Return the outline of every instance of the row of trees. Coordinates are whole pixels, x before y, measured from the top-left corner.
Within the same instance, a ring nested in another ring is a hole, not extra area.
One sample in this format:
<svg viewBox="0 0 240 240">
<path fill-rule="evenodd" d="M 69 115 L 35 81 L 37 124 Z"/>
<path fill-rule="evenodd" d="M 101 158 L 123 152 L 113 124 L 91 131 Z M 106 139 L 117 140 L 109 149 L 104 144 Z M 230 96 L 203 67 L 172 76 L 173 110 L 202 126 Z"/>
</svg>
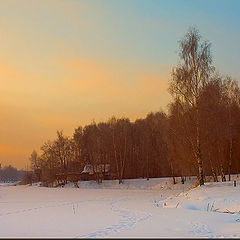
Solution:
<svg viewBox="0 0 240 240">
<path fill-rule="evenodd" d="M 76 128 L 72 137 L 65 137 L 62 131 L 57 131 L 57 138 L 53 141 L 47 141 L 42 145 L 40 156 L 34 150 L 29 158 L 33 169 L 41 169 L 43 178 L 54 180 L 55 173 L 64 173 L 72 171 L 82 171 L 84 165 L 88 163 L 94 165 L 111 163 L 111 168 L 121 183 L 124 178 L 153 177 L 198 175 L 200 186 L 204 184 L 205 175 L 212 175 L 217 182 L 217 175 L 222 175 L 222 181 L 226 180 L 225 175 L 228 174 L 230 179 L 230 173 L 235 173 L 239 171 L 240 143 L 240 92 L 237 82 L 228 76 L 223 76 L 217 73 L 213 65 L 209 42 L 203 41 L 197 29 L 191 28 L 180 42 L 179 63 L 172 71 L 169 90 L 173 97 L 173 101 L 169 104 L 168 113 L 160 112 L 150 113 L 143 119 L 138 119 L 132 123 L 128 118 L 118 118 L 113 117 L 106 122 L 92 123 L 83 127 Z"/>
<path fill-rule="evenodd" d="M 0 181 L 4 182 L 13 181 L 19 181 L 23 180 L 26 173 L 26 171 L 22 170 L 18 170 L 14 167 L 10 165 L 8 166 L 4 166 L 2 169 L 0 166 Z"/>
<path fill-rule="evenodd" d="M 123 178 L 154 177 L 165 176 L 171 174 L 168 170 L 167 151 L 167 147 L 163 137 L 163 131 L 165 131 L 166 119 L 166 114 L 158 112 L 149 114 L 145 119 L 138 119 L 133 123 L 127 118 L 123 118 L 117 119 L 113 117 L 107 122 L 102 122 L 97 124 L 93 122 L 83 128 L 81 127 L 76 128 L 71 138 L 64 136 L 62 131 L 57 131 L 57 138 L 53 141 L 49 141 L 43 144 L 41 148 L 42 155 L 38 156 L 36 151 L 33 151 L 30 157 L 31 165 L 32 169 L 41 169 L 43 177 L 54 180 L 55 173 L 81 172 L 85 164 L 91 164 L 94 166 L 101 164 L 110 164 L 112 171 L 121 184 Z"/>
</svg>

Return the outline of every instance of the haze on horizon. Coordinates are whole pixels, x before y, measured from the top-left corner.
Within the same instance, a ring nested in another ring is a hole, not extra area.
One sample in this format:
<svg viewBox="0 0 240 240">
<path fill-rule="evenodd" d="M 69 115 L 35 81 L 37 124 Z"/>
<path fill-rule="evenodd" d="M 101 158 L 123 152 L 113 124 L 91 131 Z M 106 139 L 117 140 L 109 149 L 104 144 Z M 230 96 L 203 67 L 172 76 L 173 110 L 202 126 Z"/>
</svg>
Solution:
<svg viewBox="0 0 240 240">
<path fill-rule="evenodd" d="M 151 111 L 166 110 L 170 99 L 167 89 L 172 67 L 177 64 L 178 54 L 178 40 L 182 38 L 189 26 L 197 26 L 202 36 L 211 42 L 214 64 L 222 73 L 229 74 L 235 79 L 240 79 L 239 61 L 240 51 L 240 18 L 239 14 L 240 4 L 238 0 L 169 1 L 139 0 L 87 0 L 83 1 L 79 0 L 26 1 L 10 0 L 0 2 L 0 53 L 0 103 L 1 107 L 0 128 L 0 164 L 5 165 L 10 164 L 18 168 L 25 168 L 29 161 L 28 157 L 34 148 L 38 151 L 44 141 L 55 138 L 57 129 L 63 129 L 64 134 L 71 136 L 75 128 L 90 123 L 93 119 L 97 122 L 107 121 L 112 115 L 128 117 L 133 121 L 137 118 L 143 117 Z"/>
</svg>

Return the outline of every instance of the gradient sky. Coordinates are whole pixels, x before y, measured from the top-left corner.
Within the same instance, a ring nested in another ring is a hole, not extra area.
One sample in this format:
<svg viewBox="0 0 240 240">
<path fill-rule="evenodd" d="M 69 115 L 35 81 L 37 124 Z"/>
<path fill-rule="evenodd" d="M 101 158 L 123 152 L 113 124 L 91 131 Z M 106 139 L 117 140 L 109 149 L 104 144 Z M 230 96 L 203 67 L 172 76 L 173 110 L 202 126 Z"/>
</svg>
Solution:
<svg viewBox="0 0 240 240">
<path fill-rule="evenodd" d="M 215 67 L 222 73 L 229 74 L 236 79 L 240 79 L 239 59 L 240 55 L 240 0 L 180 0 L 84 0 L 52 0 L 30 1 L 8 0 L 0 2 L 0 110 L 0 162 L 4 165 L 11 164 L 20 169 L 25 169 L 29 163 L 28 158 L 33 149 L 39 150 L 44 141 L 55 139 L 57 129 L 62 129 L 67 136 L 71 136 L 77 126 L 90 123 L 94 118 L 96 122 L 108 120 L 112 115 L 129 117 L 133 121 L 137 118 L 143 117 L 150 111 L 164 110 L 171 99 L 167 91 L 171 68 L 178 62 L 178 40 L 182 38 L 189 26 L 197 26 L 203 37 L 212 43 L 212 50 Z"/>
</svg>

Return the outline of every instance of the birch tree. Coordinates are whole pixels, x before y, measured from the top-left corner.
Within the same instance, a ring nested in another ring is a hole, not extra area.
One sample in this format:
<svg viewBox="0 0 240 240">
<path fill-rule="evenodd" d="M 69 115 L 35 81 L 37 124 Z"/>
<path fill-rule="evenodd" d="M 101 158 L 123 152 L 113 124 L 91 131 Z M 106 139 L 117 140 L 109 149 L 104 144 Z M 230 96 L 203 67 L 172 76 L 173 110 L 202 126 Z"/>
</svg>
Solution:
<svg viewBox="0 0 240 240">
<path fill-rule="evenodd" d="M 229 76 L 227 76 L 223 81 L 224 91 L 227 97 L 228 117 L 228 126 L 227 124 L 228 130 L 229 152 L 228 157 L 228 168 L 229 182 L 231 179 L 232 162 L 233 150 L 233 143 L 234 133 L 237 132 L 233 130 L 234 126 L 233 117 L 234 111 L 239 103 L 240 97 L 239 99 L 240 94 L 240 90 L 238 85 L 236 81 L 235 81 Z"/>
<path fill-rule="evenodd" d="M 199 32 L 196 28 L 190 28 L 184 37 L 180 42 L 180 53 L 179 51 L 180 62 L 177 67 L 173 68 L 172 73 L 172 77 L 170 83 L 170 92 L 174 98 L 178 98 L 181 99 L 182 103 L 185 103 L 196 110 L 193 119 L 195 126 L 195 138 L 191 138 L 191 143 L 193 147 L 194 155 L 198 165 L 198 169 L 199 181 L 200 185 L 204 185 L 204 179 L 202 158 L 201 153 L 200 130 L 199 102 L 200 93 L 203 88 L 210 80 L 211 74 L 214 70 L 212 63 L 212 59 L 210 49 L 210 43 L 206 41 L 202 41 L 202 38 Z"/>
</svg>

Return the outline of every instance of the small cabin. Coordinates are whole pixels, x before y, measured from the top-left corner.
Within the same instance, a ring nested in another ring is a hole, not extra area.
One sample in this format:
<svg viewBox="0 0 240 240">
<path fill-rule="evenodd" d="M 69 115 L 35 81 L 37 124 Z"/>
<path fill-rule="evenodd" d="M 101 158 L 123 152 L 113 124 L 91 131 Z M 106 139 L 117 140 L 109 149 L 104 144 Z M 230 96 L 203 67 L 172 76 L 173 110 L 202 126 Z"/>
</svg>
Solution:
<svg viewBox="0 0 240 240">
<path fill-rule="evenodd" d="M 110 179 L 110 164 L 101 164 L 95 165 L 87 164 L 86 166 L 85 164 L 83 171 L 81 173 L 81 180 L 85 181 L 90 180 L 94 180 L 98 177 L 96 175 L 101 178 L 107 180 L 105 179 Z"/>
</svg>

